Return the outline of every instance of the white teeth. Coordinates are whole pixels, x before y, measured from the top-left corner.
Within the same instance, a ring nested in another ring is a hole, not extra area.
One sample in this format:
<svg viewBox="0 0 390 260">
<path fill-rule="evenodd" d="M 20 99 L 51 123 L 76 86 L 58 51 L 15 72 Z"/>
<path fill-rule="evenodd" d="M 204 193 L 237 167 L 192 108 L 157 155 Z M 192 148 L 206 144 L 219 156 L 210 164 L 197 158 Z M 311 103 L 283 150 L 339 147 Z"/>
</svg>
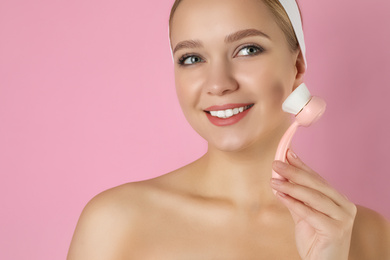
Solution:
<svg viewBox="0 0 390 260">
<path fill-rule="evenodd" d="M 217 111 L 217 117 L 221 118 L 225 118 L 225 111 L 221 110 L 219 111 Z"/>
<path fill-rule="evenodd" d="M 232 117 L 232 116 L 242 112 L 252 106 L 244 106 L 246 107 L 241 107 L 237 108 L 224 110 L 214 111 L 209 111 L 211 115 L 220 118 L 228 118 Z"/>
<path fill-rule="evenodd" d="M 231 109 L 227 109 L 229 110 L 225 110 L 225 115 L 226 117 L 230 117 L 234 115 L 233 110 Z"/>
</svg>

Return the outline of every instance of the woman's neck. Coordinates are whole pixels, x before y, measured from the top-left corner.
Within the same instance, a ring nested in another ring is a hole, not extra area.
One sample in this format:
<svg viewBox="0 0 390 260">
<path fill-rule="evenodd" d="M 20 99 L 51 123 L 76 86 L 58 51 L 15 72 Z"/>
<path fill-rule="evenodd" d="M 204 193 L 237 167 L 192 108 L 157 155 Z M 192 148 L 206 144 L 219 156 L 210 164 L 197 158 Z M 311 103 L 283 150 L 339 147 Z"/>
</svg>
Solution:
<svg viewBox="0 0 390 260">
<path fill-rule="evenodd" d="M 259 207 L 275 203 L 275 198 L 270 187 L 270 183 L 272 168 L 272 164 L 280 140 L 289 125 L 283 125 L 269 137 L 264 140 L 239 151 L 231 152 L 221 151 L 209 145 L 207 153 L 196 162 L 194 166 L 198 167 L 196 181 L 198 182 L 200 190 L 208 196 L 216 197 L 226 199 L 239 206 L 246 207 Z"/>
</svg>

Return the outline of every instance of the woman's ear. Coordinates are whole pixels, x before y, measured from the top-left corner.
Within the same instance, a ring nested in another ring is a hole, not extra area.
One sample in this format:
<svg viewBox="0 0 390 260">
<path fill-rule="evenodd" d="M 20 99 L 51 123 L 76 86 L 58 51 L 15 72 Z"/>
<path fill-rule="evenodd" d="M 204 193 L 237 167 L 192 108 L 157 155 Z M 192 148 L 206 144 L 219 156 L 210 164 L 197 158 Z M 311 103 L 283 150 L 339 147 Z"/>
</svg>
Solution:
<svg viewBox="0 0 390 260">
<path fill-rule="evenodd" d="M 306 71 L 306 67 L 302 52 L 299 50 L 297 55 L 296 58 L 295 64 L 296 74 L 294 83 L 293 87 L 293 91 L 300 85 L 304 82 L 304 75 Z"/>
</svg>

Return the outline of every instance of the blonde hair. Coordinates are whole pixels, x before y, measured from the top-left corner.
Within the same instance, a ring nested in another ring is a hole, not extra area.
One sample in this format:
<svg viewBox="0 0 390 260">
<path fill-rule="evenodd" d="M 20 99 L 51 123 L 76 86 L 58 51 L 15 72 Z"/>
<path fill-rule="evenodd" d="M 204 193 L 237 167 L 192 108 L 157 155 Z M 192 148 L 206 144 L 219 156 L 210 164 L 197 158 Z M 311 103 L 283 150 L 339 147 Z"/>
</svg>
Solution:
<svg viewBox="0 0 390 260">
<path fill-rule="evenodd" d="M 281 4 L 278 0 L 260 0 L 267 6 L 274 16 L 276 22 L 283 32 L 285 36 L 291 51 L 294 52 L 299 49 L 299 43 L 290 20 L 286 12 Z M 169 27 L 171 27 L 173 17 L 176 10 L 179 5 L 183 0 L 175 0 L 170 12 L 169 21 Z M 297 7 L 299 8 L 299 3 Z M 301 15 L 300 8 L 299 10 Z"/>
</svg>

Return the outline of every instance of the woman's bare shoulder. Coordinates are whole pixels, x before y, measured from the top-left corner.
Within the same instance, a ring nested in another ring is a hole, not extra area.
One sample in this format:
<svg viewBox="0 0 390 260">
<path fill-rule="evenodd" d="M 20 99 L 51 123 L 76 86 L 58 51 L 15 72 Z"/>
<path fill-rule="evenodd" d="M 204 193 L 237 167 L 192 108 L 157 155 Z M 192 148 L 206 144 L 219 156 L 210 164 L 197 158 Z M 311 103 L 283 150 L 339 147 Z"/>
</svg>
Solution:
<svg viewBox="0 0 390 260">
<path fill-rule="evenodd" d="M 127 220 L 130 214 L 134 216 L 138 211 L 142 211 L 153 205 L 153 202 L 158 202 L 158 201 L 164 193 L 175 190 L 175 187 L 179 186 L 180 181 L 175 177 L 180 170 L 179 168 L 178 170 L 170 172 L 154 178 L 146 180 L 126 183 L 106 190 L 100 193 L 94 197 L 88 202 L 83 211 L 81 217 L 101 216 L 102 217 L 106 216 L 120 218 L 118 217 L 125 216 Z"/>
<path fill-rule="evenodd" d="M 98 219 L 102 218 L 106 221 L 105 217 L 116 221 L 120 221 L 122 217 L 126 219 L 127 222 L 147 209 L 147 207 L 152 206 L 157 199 L 160 198 L 164 190 L 168 190 L 169 182 L 167 180 L 171 174 L 167 174 L 162 176 L 147 180 L 127 183 L 108 189 L 94 196 L 86 205 L 79 219 L 88 218 L 88 220 Z"/>
<path fill-rule="evenodd" d="M 158 198 L 162 194 L 164 179 L 163 177 L 144 181 L 128 183 L 103 191 L 91 199 L 84 208 L 82 212 L 76 227 L 68 254 L 68 260 L 79 259 L 113 259 L 120 258 L 121 253 L 126 246 L 122 243 L 136 240 L 138 226 L 145 222 L 145 217 L 148 216 Z"/>
<path fill-rule="evenodd" d="M 355 256 L 351 259 L 390 259 L 390 222 L 383 216 L 374 210 L 358 205 L 357 206 L 357 213 L 355 219 L 351 244 L 351 256 Z"/>
</svg>

